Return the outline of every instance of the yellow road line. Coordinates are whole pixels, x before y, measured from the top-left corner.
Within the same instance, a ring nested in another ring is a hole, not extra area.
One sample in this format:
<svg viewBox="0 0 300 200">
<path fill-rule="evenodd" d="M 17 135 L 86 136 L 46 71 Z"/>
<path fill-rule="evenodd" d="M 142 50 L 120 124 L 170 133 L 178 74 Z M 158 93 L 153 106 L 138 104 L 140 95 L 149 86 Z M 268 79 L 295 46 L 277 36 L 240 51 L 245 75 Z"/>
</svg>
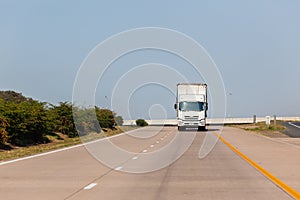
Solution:
<svg viewBox="0 0 300 200">
<path fill-rule="evenodd" d="M 279 179 L 263 168 L 255 162 L 245 155 L 238 150 L 227 141 L 219 134 L 216 131 L 215 133 L 221 141 L 225 144 L 233 151 L 238 155 L 249 163 L 249 164 L 255 168 L 274 183 L 281 188 L 291 196 L 296 199 L 298 199 L 300 200 L 300 193 L 296 191 L 296 190 L 289 186 Z"/>
</svg>

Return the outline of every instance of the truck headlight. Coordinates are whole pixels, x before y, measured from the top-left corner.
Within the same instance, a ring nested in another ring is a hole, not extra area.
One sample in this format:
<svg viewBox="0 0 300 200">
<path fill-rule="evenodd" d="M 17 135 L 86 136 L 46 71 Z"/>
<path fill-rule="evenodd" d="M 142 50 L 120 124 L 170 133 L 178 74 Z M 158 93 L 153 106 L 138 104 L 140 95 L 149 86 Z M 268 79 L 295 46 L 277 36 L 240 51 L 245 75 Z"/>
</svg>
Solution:
<svg viewBox="0 0 300 200">
<path fill-rule="evenodd" d="M 182 119 L 178 119 L 178 125 L 182 126 L 181 125 L 183 124 Z"/>
<path fill-rule="evenodd" d="M 199 123 L 200 126 L 205 126 L 206 123 L 205 120 L 200 120 Z"/>
</svg>

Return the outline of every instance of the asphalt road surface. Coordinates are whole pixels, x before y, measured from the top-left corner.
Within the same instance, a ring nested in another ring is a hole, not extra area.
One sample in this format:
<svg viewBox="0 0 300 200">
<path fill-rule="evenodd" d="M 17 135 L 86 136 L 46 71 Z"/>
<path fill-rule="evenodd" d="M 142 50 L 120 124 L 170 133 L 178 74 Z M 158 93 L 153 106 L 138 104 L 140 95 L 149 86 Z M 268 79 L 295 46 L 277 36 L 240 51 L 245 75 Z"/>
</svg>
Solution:
<svg viewBox="0 0 300 200">
<path fill-rule="evenodd" d="M 190 147 L 173 163 L 159 170 L 145 173 L 126 173 L 121 170 L 134 170 L 135 162 L 140 162 L 140 166 L 145 167 L 178 157 L 181 153 L 180 146 L 178 151 L 168 151 L 156 160 L 143 160 L 143 155 L 154 153 L 163 149 L 169 144 L 176 143 L 177 127 L 163 127 L 156 135 L 150 135 L 159 127 L 146 127 L 131 132 L 134 136 L 141 135 L 146 137 L 136 138 L 125 134 L 109 139 L 113 144 L 130 152 L 134 152 L 135 156 L 115 165 L 114 170 L 104 165 L 93 156 L 82 146 L 10 163 L 0 163 L 0 197 L 5 200 L 14 199 L 77 199 L 142 200 L 151 200 L 170 199 L 174 200 L 219 199 L 294 199 L 284 190 L 275 184 L 233 151 L 219 139 L 209 155 L 199 160 L 199 149 L 207 134 L 211 137 L 216 137 L 217 128 L 211 129 L 207 132 L 198 132 Z M 234 146 L 293 189 L 300 191 L 300 173 L 298 169 L 300 165 L 300 145 L 280 141 L 280 142 L 230 127 L 225 127 L 222 136 Z M 188 131 L 179 133 L 179 141 L 190 138 L 194 133 Z M 97 150 L 99 143 L 95 142 L 89 151 Z"/>
<path fill-rule="evenodd" d="M 286 127 L 287 128 L 283 131 L 282 132 L 290 137 L 296 138 L 300 138 L 300 122 L 281 122 L 282 125 Z"/>
</svg>

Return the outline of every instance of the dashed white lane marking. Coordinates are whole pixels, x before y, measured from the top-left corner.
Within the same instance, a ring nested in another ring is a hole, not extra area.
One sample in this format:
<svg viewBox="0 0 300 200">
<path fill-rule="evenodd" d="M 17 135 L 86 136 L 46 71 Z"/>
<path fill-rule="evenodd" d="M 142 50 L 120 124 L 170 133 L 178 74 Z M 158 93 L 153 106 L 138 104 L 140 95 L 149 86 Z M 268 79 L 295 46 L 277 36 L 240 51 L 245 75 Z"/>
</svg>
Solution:
<svg viewBox="0 0 300 200">
<path fill-rule="evenodd" d="M 290 122 L 287 123 L 295 127 L 300 129 L 300 126 L 294 124 Z"/>
<path fill-rule="evenodd" d="M 155 147 L 153 146 L 155 145 L 150 145 L 151 148 Z"/>
<path fill-rule="evenodd" d="M 124 167 L 121 166 L 114 169 L 117 171 L 118 171 L 122 169 Z"/>
<path fill-rule="evenodd" d="M 84 190 L 89 190 L 96 186 L 98 184 L 96 183 L 92 183 L 90 184 L 85 187 L 84 186 Z"/>
<path fill-rule="evenodd" d="M 138 159 L 138 157 L 136 156 L 131 159 L 134 160 Z"/>
<path fill-rule="evenodd" d="M 142 151 L 144 152 L 142 153 L 145 153 L 149 150 L 146 149 Z"/>
</svg>

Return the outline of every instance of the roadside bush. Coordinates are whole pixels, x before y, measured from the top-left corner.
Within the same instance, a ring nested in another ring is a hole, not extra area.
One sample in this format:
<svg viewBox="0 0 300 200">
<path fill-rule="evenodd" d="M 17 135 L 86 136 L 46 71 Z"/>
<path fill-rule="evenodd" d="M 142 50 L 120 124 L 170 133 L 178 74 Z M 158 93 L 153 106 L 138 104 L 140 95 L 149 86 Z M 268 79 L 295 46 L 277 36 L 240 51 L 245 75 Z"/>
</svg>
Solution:
<svg viewBox="0 0 300 200">
<path fill-rule="evenodd" d="M 92 132 L 96 132 L 97 133 L 101 131 L 99 125 L 98 120 L 94 118 L 95 112 L 96 111 L 92 108 L 82 108 L 74 107 L 73 105 L 73 115 L 75 116 L 74 120 L 76 121 L 76 127 L 77 131 L 80 136 L 85 135 Z"/>
<path fill-rule="evenodd" d="M 114 128 L 115 124 L 114 114 L 111 110 L 107 109 L 101 109 L 97 107 L 95 109 L 97 118 L 99 123 L 102 129 L 103 128 L 110 128 L 110 129 Z"/>
<path fill-rule="evenodd" d="M 62 132 L 60 133 L 70 136 L 68 137 L 73 137 L 77 136 L 77 133 L 73 118 L 72 105 L 71 103 L 67 102 L 60 102 L 58 106 L 52 106 L 54 107 L 49 110 L 50 113 L 48 114 L 50 115 L 52 119 L 51 120 L 54 132 Z"/>
<path fill-rule="evenodd" d="M 116 116 L 115 119 L 115 121 L 118 126 L 122 126 L 124 122 L 123 118 L 121 117 L 123 116 Z"/>
<path fill-rule="evenodd" d="M 19 103 L 25 101 L 33 101 L 33 99 L 24 97 L 22 94 L 23 93 L 19 93 L 12 91 L 0 91 L 0 98 L 4 100 L 6 102 L 10 101 L 11 102 Z"/>
<path fill-rule="evenodd" d="M 136 125 L 139 126 L 148 126 L 148 123 L 143 119 L 137 119 L 136 121 Z"/>
<path fill-rule="evenodd" d="M 6 132 L 6 127 L 10 126 L 9 125 L 7 121 L 4 117 L 0 116 L 0 145 L 2 144 L 6 144 L 8 137 L 7 130 Z"/>
<path fill-rule="evenodd" d="M 43 143 L 47 142 L 47 138 L 43 136 L 48 132 L 46 113 L 44 108 L 44 104 L 36 101 L 24 101 L 20 103 L 10 102 L 1 101 L 0 112 L 6 120 L 1 119 L 2 123 L 1 130 L 2 128 L 2 133 L 5 133 L 7 137 L 6 140 L 10 143 L 20 146 L 24 146 L 39 143 Z"/>
<path fill-rule="evenodd" d="M 123 125 L 123 118 L 120 116 L 116 116 L 116 119 L 114 118 L 116 114 L 110 110 L 90 107 L 86 108 L 76 107 L 68 102 L 60 102 L 59 105 L 53 105 L 49 103 L 43 103 L 24 96 L 22 94 L 11 91 L 0 91 L 0 148 L 2 149 L 5 144 L 8 143 L 19 146 L 26 146 L 36 144 L 45 143 L 50 141 L 46 136 L 51 133 L 59 132 L 68 136 L 69 137 L 76 137 L 78 134 L 83 135 L 93 132 L 101 132 L 99 125 L 100 123 L 101 128 L 106 128 L 113 129 L 117 121 L 119 125 Z M 74 119 L 76 120 L 77 127 L 75 127 Z M 75 118 L 72 117 L 74 111 Z M 95 111 L 96 115 L 97 119 L 95 119 Z"/>
</svg>

